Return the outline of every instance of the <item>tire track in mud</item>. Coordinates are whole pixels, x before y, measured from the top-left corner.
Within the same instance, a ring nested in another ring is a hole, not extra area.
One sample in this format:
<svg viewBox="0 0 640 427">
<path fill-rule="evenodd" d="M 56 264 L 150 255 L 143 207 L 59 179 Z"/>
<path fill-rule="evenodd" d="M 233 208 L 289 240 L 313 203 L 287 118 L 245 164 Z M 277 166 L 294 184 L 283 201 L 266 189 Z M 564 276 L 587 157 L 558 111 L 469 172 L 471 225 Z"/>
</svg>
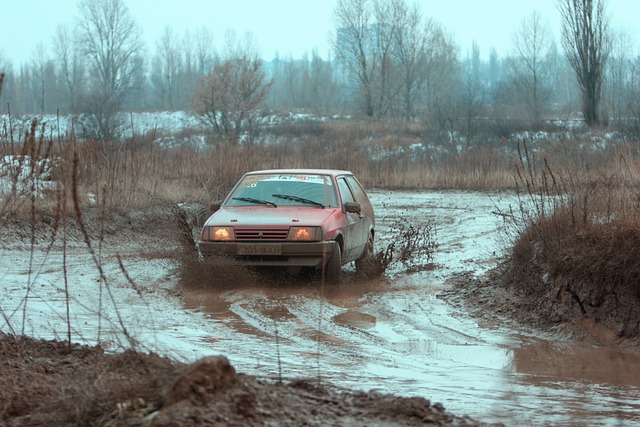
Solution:
<svg viewBox="0 0 640 427">
<path fill-rule="evenodd" d="M 328 378 L 337 385 L 365 390 L 376 389 L 406 396 L 437 398 L 448 409 L 518 425 L 553 423 L 569 425 L 576 419 L 612 421 L 617 415 L 590 409 L 596 399 L 583 394 L 585 389 L 613 403 L 636 404 L 634 397 L 620 398 L 616 386 L 590 387 L 577 380 L 556 377 L 544 371 L 538 372 L 526 366 L 531 354 L 531 344 L 520 349 L 521 341 L 507 325 L 490 330 L 480 328 L 474 320 L 437 298 L 438 292 L 451 286 L 446 281 L 458 273 L 485 274 L 499 255 L 498 234 L 503 222 L 493 214 L 496 203 L 492 197 L 469 193 L 413 194 L 403 192 L 401 196 L 372 193 L 372 203 L 383 207 L 377 229 L 378 249 L 388 244 L 395 220 L 403 216 L 414 221 L 434 220 L 437 244 L 433 269 L 409 273 L 396 263 L 383 277 L 369 282 L 359 282 L 347 267 L 344 283 L 337 287 L 323 286 L 317 281 L 302 279 L 291 280 L 234 273 L 211 281 L 219 272 L 205 274 L 206 280 L 192 280 L 186 295 L 207 291 L 217 296 L 217 308 L 210 310 L 204 297 L 190 305 L 208 314 L 216 324 L 223 326 L 221 342 L 213 343 L 212 349 L 228 354 L 238 370 L 261 375 L 276 375 L 280 366 L 285 377 Z M 539 359 L 563 359 L 564 353 L 550 353 L 544 348 Z M 577 409 L 566 415 L 567 405 Z M 547 369 L 556 369 L 555 361 Z"/>
<path fill-rule="evenodd" d="M 417 283 L 402 283 L 408 274 L 396 266 L 393 272 L 393 280 L 401 283 L 390 285 L 388 276 L 361 284 L 348 271 L 341 287 L 325 287 L 320 283 L 307 283 L 303 280 L 282 280 L 253 276 L 244 281 L 238 290 L 233 287 L 239 284 L 238 275 L 234 275 L 233 284 L 225 283 L 220 291 L 218 307 L 223 300 L 225 310 L 203 308 L 218 322 L 229 328 L 228 333 L 236 332 L 246 336 L 242 338 L 251 351 L 257 351 L 267 343 L 271 348 L 277 340 L 282 352 L 314 355 L 319 358 L 329 355 L 340 363 L 357 367 L 367 363 L 375 363 L 397 368 L 399 356 L 434 352 L 433 344 L 457 346 L 462 345 L 482 345 L 482 340 L 464 331 L 465 325 L 453 324 L 436 300 L 434 288 L 430 287 L 429 282 L 443 282 L 442 278 L 417 279 Z M 380 240 L 377 247 L 386 245 L 395 220 L 409 217 L 416 223 L 437 220 L 438 227 L 445 230 L 441 250 L 450 254 L 461 250 L 467 241 L 482 237 L 492 232 L 476 228 L 467 231 L 465 236 L 447 231 L 462 223 L 476 220 L 473 209 L 455 204 L 441 206 L 442 199 L 425 201 L 422 195 L 416 195 L 415 199 L 403 200 L 403 205 L 394 207 L 385 202 L 387 215 L 381 217 L 378 226 Z M 440 311 L 433 312 L 434 303 Z"/>
</svg>

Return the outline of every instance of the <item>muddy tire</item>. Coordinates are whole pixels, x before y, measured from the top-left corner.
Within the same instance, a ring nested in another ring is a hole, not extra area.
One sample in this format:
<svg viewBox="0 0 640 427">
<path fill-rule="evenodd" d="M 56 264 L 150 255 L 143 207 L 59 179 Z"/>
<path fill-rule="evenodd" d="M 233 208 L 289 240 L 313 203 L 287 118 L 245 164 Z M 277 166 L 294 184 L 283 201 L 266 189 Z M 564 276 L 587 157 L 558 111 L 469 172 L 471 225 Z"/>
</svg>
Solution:
<svg viewBox="0 0 640 427">
<path fill-rule="evenodd" d="M 328 283 L 333 284 L 338 284 L 340 281 L 341 272 L 342 268 L 342 257 L 340 244 L 336 242 L 334 250 L 325 267 L 325 279 Z"/>
<path fill-rule="evenodd" d="M 355 261 L 355 266 L 357 272 L 361 273 L 368 269 L 370 262 L 374 255 L 374 238 L 373 233 L 370 233 L 364 252 L 360 258 Z"/>
</svg>

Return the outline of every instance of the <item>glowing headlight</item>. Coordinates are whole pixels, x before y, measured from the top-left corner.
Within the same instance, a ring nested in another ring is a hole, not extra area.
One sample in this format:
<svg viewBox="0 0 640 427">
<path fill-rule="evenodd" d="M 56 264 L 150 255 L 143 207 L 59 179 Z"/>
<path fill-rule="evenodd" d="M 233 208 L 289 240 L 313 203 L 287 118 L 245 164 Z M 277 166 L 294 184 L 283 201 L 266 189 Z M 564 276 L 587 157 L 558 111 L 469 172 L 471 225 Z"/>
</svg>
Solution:
<svg viewBox="0 0 640 427">
<path fill-rule="evenodd" d="M 291 227 L 289 231 L 288 238 L 289 241 L 319 241 L 323 239 L 322 230 L 320 227 Z"/>
<path fill-rule="evenodd" d="M 234 232 L 233 227 L 208 227 L 204 234 L 204 238 L 207 240 L 216 241 L 235 241 L 235 236 Z"/>
</svg>

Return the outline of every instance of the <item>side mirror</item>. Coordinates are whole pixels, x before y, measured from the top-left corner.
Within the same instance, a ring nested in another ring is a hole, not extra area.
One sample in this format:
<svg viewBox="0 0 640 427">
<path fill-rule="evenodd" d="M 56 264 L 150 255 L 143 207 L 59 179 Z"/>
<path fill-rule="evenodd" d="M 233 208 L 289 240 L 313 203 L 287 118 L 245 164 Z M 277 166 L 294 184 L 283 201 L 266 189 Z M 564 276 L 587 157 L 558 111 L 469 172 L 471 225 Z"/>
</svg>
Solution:
<svg viewBox="0 0 640 427">
<path fill-rule="evenodd" d="M 219 210 L 223 201 L 221 200 L 217 200 L 210 203 L 209 212 L 210 215 L 214 213 Z"/>
<path fill-rule="evenodd" d="M 361 215 L 361 206 L 359 203 L 355 202 L 348 202 L 344 204 L 344 207 L 347 213 L 351 213 Z"/>
</svg>

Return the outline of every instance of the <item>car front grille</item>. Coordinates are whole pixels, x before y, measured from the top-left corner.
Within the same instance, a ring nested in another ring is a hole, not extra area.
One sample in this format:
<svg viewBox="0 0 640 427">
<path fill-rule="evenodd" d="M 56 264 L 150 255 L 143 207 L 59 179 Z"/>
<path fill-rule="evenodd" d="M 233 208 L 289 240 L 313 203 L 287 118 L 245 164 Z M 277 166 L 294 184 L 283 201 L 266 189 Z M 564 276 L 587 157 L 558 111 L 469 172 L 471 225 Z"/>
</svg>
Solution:
<svg viewBox="0 0 640 427">
<path fill-rule="evenodd" d="M 288 234 L 289 229 L 271 229 L 267 230 L 261 229 L 234 229 L 235 235 L 237 241 L 286 241 Z"/>
</svg>

